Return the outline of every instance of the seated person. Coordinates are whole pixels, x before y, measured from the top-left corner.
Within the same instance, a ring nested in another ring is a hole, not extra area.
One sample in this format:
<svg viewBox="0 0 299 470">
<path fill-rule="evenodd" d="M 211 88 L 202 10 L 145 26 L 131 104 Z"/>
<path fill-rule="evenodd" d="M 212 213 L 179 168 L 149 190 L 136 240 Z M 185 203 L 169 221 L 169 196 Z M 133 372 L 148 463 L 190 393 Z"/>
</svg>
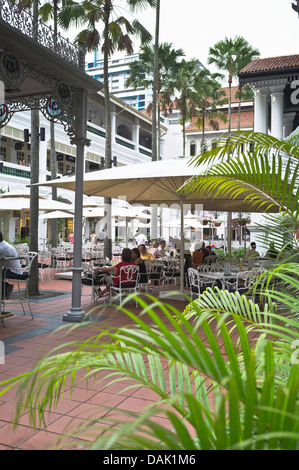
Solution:
<svg viewBox="0 0 299 470">
<path fill-rule="evenodd" d="M 20 279 L 20 275 L 24 275 L 21 266 L 20 260 L 7 260 L 2 262 L 3 267 L 2 268 L 2 276 L 11 279 Z M 0 230 L 0 257 L 18 257 L 18 254 L 15 248 L 3 239 L 3 235 Z M 2 281 L 2 297 L 9 298 L 14 288 L 13 284 L 5 283 Z"/>
<path fill-rule="evenodd" d="M 192 257 L 192 267 L 196 270 L 198 266 L 203 264 L 203 253 L 201 249 L 201 245 L 198 243 L 196 243 L 194 247 L 194 251 Z"/>
<path fill-rule="evenodd" d="M 162 257 L 166 255 L 166 244 L 165 240 L 161 240 L 160 243 L 158 250 L 159 250 L 159 256 Z"/>
<path fill-rule="evenodd" d="M 154 256 L 151 253 L 147 252 L 146 248 L 144 244 L 140 244 L 138 247 L 140 253 L 140 257 L 144 260 L 155 260 Z"/>
<path fill-rule="evenodd" d="M 245 258 L 246 259 L 248 260 L 248 268 L 251 269 L 254 265 L 254 263 L 260 259 L 260 255 L 256 250 L 256 244 L 257 243 L 253 242 L 251 244 L 251 249 L 247 251 Z"/>
<path fill-rule="evenodd" d="M 140 272 L 139 282 L 144 284 L 148 282 L 148 277 L 146 267 L 144 260 L 140 257 L 140 253 L 138 248 L 133 248 L 132 251 L 132 260 L 135 264 L 139 266 L 139 274 Z"/>
<path fill-rule="evenodd" d="M 204 257 L 204 263 L 210 265 L 212 263 L 216 262 L 216 255 L 214 251 L 212 250 L 211 246 L 207 246 L 206 249 L 208 253 L 208 255 Z"/>
<path fill-rule="evenodd" d="M 150 252 L 148 253 L 151 253 L 154 258 L 155 259 L 159 258 L 159 251 L 158 249 L 159 245 L 158 241 L 154 240 L 151 245 L 151 246 L 148 251 Z"/>
<path fill-rule="evenodd" d="M 276 259 L 277 258 L 279 253 L 278 250 L 275 249 L 274 242 L 272 242 L 269 244 L 269 248 L 266 254 L 266 258 Z"/>
<path fill-rule="evenodd" d="M 108 273 L 104 276 L 103 281 L 106 285 L 105 289 L 102 292 L 99 287 L 98 294 L 100 296 L 106 295 L 110 290 L 110 285 L 119 286 L 120 276 L 120 271 L 121 267 L 129 265 L 135 265 L 135 263 L 132 259 L 132 251 L 128 248 L 124 248 L 122 251 L 122 261 L 114 266 L 105 268 L 106 267 L 102 267 L 98 269 L 103 273 Z"/>
</svg>

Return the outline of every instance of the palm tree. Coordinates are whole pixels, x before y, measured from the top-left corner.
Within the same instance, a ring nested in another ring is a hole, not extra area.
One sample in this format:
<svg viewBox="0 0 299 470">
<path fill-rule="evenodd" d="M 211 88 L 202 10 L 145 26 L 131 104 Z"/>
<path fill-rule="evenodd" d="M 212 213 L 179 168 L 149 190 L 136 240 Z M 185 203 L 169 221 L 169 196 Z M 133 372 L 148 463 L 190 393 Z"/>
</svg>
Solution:
<svg viewBox="0 0 299 470">
<path fill-rule="evenodd" d="M 214 130 L 219 130 L 219 120 L 226 122 L 227 120 L 226 115 L 221 110 L 217 109 L 227 103 L 224 90 L 220 90 L 220 83 L 218 82 L 219 74 L 211 74 L 207 69 L 203 69 L 198 75 L 195 80 L 195 103 L 196 107 L 195 116 L 195 126 L 202 129 L 202 149 L 204 148 L 205 134 L 205 127 L 207 119 Z"/>
<path fill-rule="evenodd" d="M 214 46 L 209 49 L 209 54 L 208 63 L 216 65 L 219 69 L 227 72 L 228 74 L 229 95 L 228 118 L 228 132 L 231 133 L 231 88 L 233 79 L 243 67 L 259 56 L 259 51 L 253 48 L 249 44 L 243 37 L 238 36 L 233 39 L 227 37 L 223 40 L 217 42 Z"/>
<path fill-rule="evenodd" d="M 58 22 L 59 0 L 54 0 L 51 2 L 47 2 L 42 5 L 39 10 L 39 14 L 44 22 L 48 22 L 50 18 L 53 19 L 53 28 L 54 48 L 55 51 L 57 46 Z M 57 176 L 57 163 L 55 147 L 55 128 L 54 121 L 50 120 L 50 139 L 51 143 L 50 148 L 50 157 L 51 179 L 55 179 Z M 52 219 L 51 224 L 51 247 L 57 247 L 58 229 L 58 223 L 57 219 Z M 57 201 L 57 188 L 52 187 L 52 199 Z M 63 6 L 67 2 L 63 1 Z"/>
<path fill-rule="evenodd" d="M 158 159 L 160 159 L 160 118 L 162 111 L 165 117 L 171 105 L 171 91 L 168 86 L 170 77 L 173 77 L 177 70 L 179 64 L 178 59 L 185 54 L 182 49 L 174 50 L 171 43 L 163 43 L 159 45 L 158 56 L 157 95 L 158 139 Z M 154 59 L 155 53 L 153 45 L 143 45 L 140 50 L 139 59 L 130 63 L 130 75 L 125 84 L 127 88 L 131 86 L 135 89 L 139 87 L 145 87 L 143 88 L 153 87 L 154 65 Z M 154 107 L 153 103 L 151 103 L 147 110 L 150 115 L 154 115 L 153 111 Z"/>
<path fill-rule="evenodd" d="M 185 156 L 186 137 L 185 130 L 187 117 L 188 119 L 195 115 L 196 110 L 196 106 L 195 104 L 196 100 L 195 81 L 200 71 L 200 66 L 197 59 L 185 60 L 184 58 L 180 63 L 174 75 L 176 76 L 170 78 L 168 86 L 170 90 L 174 90 L 175 99 L 174 100 L 174 105 L 181 111 L 181 120 L 183 136 L 183 156 Z"/>
<path fill-rule="evenodd" d="M 106 116 L 105 168 L 111 168 L 112 164 L 111 151 L 112 151 L 111 136 L 111 110 L 108 77 L 108 60 L 115 50 L 125 51 L 130 55 L 133 51 L 133 46 L 131 36 L 136 35 L 140 37 L 141 43 L 147 42 L 151 40 L 151 35 L 140 23 L 136 18 L 131 22 L 123 16 L 115 16 L 117 8 L 116 1 L 112 0 L 88 0 L 81 3 L 84 13 L 75 12 L 75 16 L 66 10 L 60 15 L 60 22 L 66 29 L 73 21 L 77 24 L 81 21 L 87 27 L 77 35 L 76 41 L 85 42 L 88 50 L 92 50 L 97 49 L 101 43 L 104 56 L 104 85 Z M 111 198 L 104 198 L 104 210 L 106 214 L 106 234 L 104 244 L 104 256 L 111 258 L 112 249 L 111 230 L 111 217 L 107 216 L 110 212 L 111 208 Z M 144 8 L 147 6 L 156 7 L 156 0 L 127 0 L 128 6 L 134 11 L 139 8 Z M 98 24 L 102 27 L 103 31 L 98 31 Z"/>
</svg>

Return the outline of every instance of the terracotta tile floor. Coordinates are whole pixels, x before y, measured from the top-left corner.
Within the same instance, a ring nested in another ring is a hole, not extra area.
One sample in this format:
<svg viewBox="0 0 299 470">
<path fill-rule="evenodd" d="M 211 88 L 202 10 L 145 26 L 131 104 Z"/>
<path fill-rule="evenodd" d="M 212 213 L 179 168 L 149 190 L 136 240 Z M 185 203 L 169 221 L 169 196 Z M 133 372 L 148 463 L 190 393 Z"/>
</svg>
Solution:
<svg viewBox="0 0 299 470">
<path fill-rule="evenodd" d="M 125 384 L 115 384 L 108 386 L 107 372 L 99 372 L 103 381 L 91 382 L 87 391 L 86 384 L 82 379 L 83 373 L 78 374 L 71 398 L 67 392 L 56 408 L 45 415 L 46 423 L 38 424 L 35 429 L 30 428 L 28 414 L 25 409 L 17 426 L 13 428 L 11 424 L 15 412 L 16 396 L 16 387 L 0 397 L 0 449 L 22 449 L 39 450 L 47 448 L 72 449 L 84 449 L 84 444 L 88 440 L 92 440 L 97 428 L 93 421 L 96 416 L 101 425 L 108 425 L 116 419 L 122 410 L 141 412 L 144 407 L 153 403 L 157 398 L 153 392 L 141 387 L 130 387 L 131 382 L 127 380 Z M 40 282 L 40 290 L 58 291 L 63 294 L 43 300 L 31 302 L 34 319 L 27 315 L 22 314 L 20 305 L 14 304 L 10 306 L 10 310 L 14 312 L 14 316 L 6 319 L 4 327 L 0 324 L 0 338 L 5 344 L 5 363 L 0 365 L 0 382 L 29 370 L 39 356 L 45 354 L 66 341 L 65 334 L 65 329 L 74 325 L 63 321 L 62 318 L 71 305 L 71 281 L 53 279 L 49 281 Z M 96 326 L 116 325 L 118 326 L 127 325 L 131 322 L 126 315 L 110 306 L 103 311 L 99 304 L 92 313 Z M 86 325 L 70 334 L 72 339 L 81 340 L 87 339 L 95 330 L 90 326 Z M 85 312 L 89 312 L 90 287 L 84 286 L 82 294 L 82 306 Z M 77 434 L 73 434 L 72 427 L 76 425 L 90 425 L 90 429 Z M 175 306 L 183 312 L 185 302 L 173 302 Z M 157 421 L 167 425 L 167 420 L 157 412 Z M 138 312 L 133 302 L 131 311 Z M 67 381 L 67 390 L 70 390 L 70 381 Z M 63 331 L 58 329 L 64 325 Z M 55 277 L 53 271 L 50 276 Z"/>
</svg>

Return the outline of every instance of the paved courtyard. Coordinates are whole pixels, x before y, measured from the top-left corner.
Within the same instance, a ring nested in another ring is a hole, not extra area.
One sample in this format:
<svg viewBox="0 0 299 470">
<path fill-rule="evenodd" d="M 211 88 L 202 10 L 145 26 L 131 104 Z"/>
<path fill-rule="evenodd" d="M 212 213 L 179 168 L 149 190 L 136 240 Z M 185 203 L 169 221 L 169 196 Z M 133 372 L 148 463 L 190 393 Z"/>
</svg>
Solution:
<svg viewBox="0 0 299 470">
<path fill-rule="evenodd" d="M 84 374 L 79 372 L 71 398 L 66 391 L 64 398 L 59 403 L 56 409 L 46 414 L 46 428 L 43 424 L 33 429 L 29 425 L 28 412 L 24 411 L 17 426 L 13 429 L 11 423 L 14 416 L 16 404 L 16 386 L 0 397 L 0 450 L 19 449 L 37 450 L 50 448 L 69 449 L 84 449 L 87 440 L 93 439 L 92 428 L 94 423 L 90 423 L 90 429 L 73 435 L 72 427 L 76 425 L 85 425 L 97 416 L 100 423 L 109 425 L 109 419 L 116 420 L 121 410 L 140 412 L 146 406 L 157 400 L 157 396 L 153 392 L 141 387 L 128 389 L 123 392 L 124 384 L 114 384 L 109 386 L 104 371 L 101 371 L 103 381 L 95 383 L 91 380 L 87 391 L 85 381 L 79 382 Z M 40 290 L 43 292 L 47 290 L 54 292 L 55 296 L 31 301 L 31 305 L 34 319 L 29 315 L 23 315 L 20 304 L 11 304 L 9 310 L 13 312 L 14 316 L 5 319 L 4 326 L 0 325 L 0 339 L 5 343 L 5 363 L 0 365 L 0 381 L 5 380 L 28 371 L 38 358 L 69 340 L 83 340 L 95 333 L 94 328 L 90 325 L 86 325 L 71 333 L 69 337 L 65 337 L 65 328 L 72 328 L 73 324 L 62 321 L 62 317 L 68 310 L 71 305 L 71 280 L 52 279 L 53 280 L 40 282 Z M 103 310 L 102 304 L 97 304 L 91 316 L 92 324 L 103 329 L 108 325 L 120 326 L 129 324 L 129 319 L 125 314 L 114 308 L 109 306 Z M 90 311 L 90 286 L 84 286 L 82 294 L 82 306 L 85 312 Z M 166 418 L 157 415 L 156 419 L 161 423 L 168 424 Z M 182 310 L 186 302 L 177 302 L 176 306 Z M 130 307 L 133 312 L 138 311 L 132 301 Z M 130 385 L 130 381 L 126 381 L 125 385 Z"/>
</svg>

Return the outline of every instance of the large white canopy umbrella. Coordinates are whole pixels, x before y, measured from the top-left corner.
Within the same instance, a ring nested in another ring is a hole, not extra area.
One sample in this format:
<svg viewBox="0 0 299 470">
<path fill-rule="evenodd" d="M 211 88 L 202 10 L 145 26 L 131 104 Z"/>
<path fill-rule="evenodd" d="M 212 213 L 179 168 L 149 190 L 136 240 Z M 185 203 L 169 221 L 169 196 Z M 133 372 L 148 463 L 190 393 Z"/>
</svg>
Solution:
<svg viewBox="0 0 299 470">
<path fill-rule="evenodd" d="M 48 212 L 48 213 L 40 215 L 39 218 L 43 220 L 48 219 L 46 220 L 50 219 L 69 218 L 74 218 L 74 214 L 57 210 L 57 211 Z"/>
<path fill-rule="evenodd" d="M 30 210 L 30 198 L 26 197 L 9 197 L 0 195 L 0 211 L 7 211 L 18 210 L 16 211 L 25 210 Z M 72 206 L 68 204 L 60 202 L 55 200 L 43 198 L 39 198 L 39 211 L 49 211 L 60 210 L 65 211 L 72 210 Z"/>
<path fill-rule="evenodd" d="M 192 208 L 199 210 L 202 203 L 202 210 L 240 212 L 252 212 L 252 207 L 246 199 L 246 194 L 234 194 L 234 198 L 230 199 L 230 194 L 213 197 L 203 194 L 185 194 L 177 191 L 184 182 L 194 175 L 202 175 L 205 169 L 203 166 L 197 167 L 191 166 L 189 158 L 176 158 L 178 159 L 162 160 L 148 163 L 144 163 L 91 172 L 84 175 L 83 188 L 83 193 L 92 196 L 104 196 L 114 198 L 125 198 L 128 202 L 147 206 L 161 204 L 165 205 L 179 204 L 181 209 L 181 239 L 184 232 L 184 204 L 190 204 Z M 41 184 L 43 185 L 54 186 L 75 190 L 76 182 L 76 177 L 68 177 Z M 180 288 L 183 292 L 184 260 L 181 255 L 181 271 Z M 276 207 L 271 207 L 272 212 L 276 211 Z M 260 205 L 260 211 L 266 211 Z M 78 288 L 74 281 L 73 288 Z"/>
</svg>

